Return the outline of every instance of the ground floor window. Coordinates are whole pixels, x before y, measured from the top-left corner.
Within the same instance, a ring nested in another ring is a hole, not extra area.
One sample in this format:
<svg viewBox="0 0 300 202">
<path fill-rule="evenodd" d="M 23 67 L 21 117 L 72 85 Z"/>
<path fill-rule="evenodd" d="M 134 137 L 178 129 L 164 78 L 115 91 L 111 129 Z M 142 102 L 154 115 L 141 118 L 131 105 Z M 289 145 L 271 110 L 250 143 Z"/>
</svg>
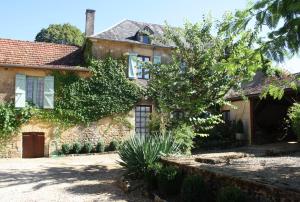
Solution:
<svg viewBox="0 0 300 202">
<path fill-rule="evenodd" d="M 135 107 L 135 131 L 137 135 L 144 136 L 148 134 L 149 134 L 149 130 L 148 126 L 150 119 L 150 115 L 152 111 L 152 107 L 149 105 L 140 105 Z"/>
</svg>

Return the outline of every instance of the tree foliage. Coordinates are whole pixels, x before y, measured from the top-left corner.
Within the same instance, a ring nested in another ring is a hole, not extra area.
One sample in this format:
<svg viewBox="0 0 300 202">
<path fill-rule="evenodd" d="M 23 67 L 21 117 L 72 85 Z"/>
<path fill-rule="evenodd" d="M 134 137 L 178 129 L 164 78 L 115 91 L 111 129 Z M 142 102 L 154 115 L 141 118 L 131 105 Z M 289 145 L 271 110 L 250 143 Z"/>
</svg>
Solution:
<svg viewBox="0 0 300 202">
<path fill-rule="evenodd" d="M 260 45 L 259 49 L 268 57 L 277 61 L 283 61 L 286 54 L 288 52 L 292 55 L 299 53 L 300 43 L 300 4 L 299 0 L 261 0 L 244 10 L 236 13 L 236 18 L 233 24 L 231 31 L 237 31 L 245 29 L 248 25 L 251 20 L 255 20 L 255 24 L 254 28 L 257 32 L 261 32 L 262 28 L 266 27 L 270 30 L 267 35 L 267 39 L 261 39 Z"/>
<path fill-rule="evenodd" d="M 35 41 L 40 42 L 45 42 L 61 44 L 74 45 L 78 46 L 82 46 L 84 42 L 84 36 L 82 32 L 76 27 L 68 23 L 64 24 L 50 24 L 48 28 L 44 28 L 36 35 L 35 40 Z"/>
<path fill-rule="evenodd" d="M 288 117 L 291 124 L 292 128 L 294 132 L 297 136 L 299 141 L 300 141 L 300 105 L 299 103 L 295 103 L 289 108 L 288 113 Z"/>
<path fill-rule="evenodd" d="M 230 88 L 239 88 L 241 83 L 251 79 L 259 68 L 269 65 L 268 63 L 263 64 L 261 54 L 253 49 L 252 45 L 256 38 L 256 34 L 248 30 L 237 33 L 228 32 L 226 28 L 234 17 L 228 13 L 221 22 L 213 21 L 207 18 L 201 23 L 192 24 L 187 22 L 182 29 L 166 26 L 165 31 L 165 35 L 161 41 L 170 44 L 174 44 L 171 61 L 167 64 L 157 65 L 150 65 L 150 69 L 152 78 L 149 83 L 148 92 L 155 99 L 160 110 L 168 114 L 177 110 L 180 110 L 184 112 L 183 122 L 188 122 L 194 125 L 198 123 L 204 127 L 207 123 L 208 130 L 210 125 L 220 122 L 220 116 L 211 116 L 219 111 L 219 107 L 225 103 L 224 96 Z M 212 33 L 217 29 L 217 34 Z"/>
</svg>

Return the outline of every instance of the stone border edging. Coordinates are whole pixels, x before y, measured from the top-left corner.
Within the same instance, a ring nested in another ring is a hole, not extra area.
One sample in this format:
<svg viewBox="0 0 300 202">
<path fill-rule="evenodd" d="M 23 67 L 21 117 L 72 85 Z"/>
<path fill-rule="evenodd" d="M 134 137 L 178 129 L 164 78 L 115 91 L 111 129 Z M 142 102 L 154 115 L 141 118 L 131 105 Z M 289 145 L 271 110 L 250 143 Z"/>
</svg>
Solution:
<svg viewBox="0 0 300 202">
<path fill-rule="evenodd" d="M 64 155 L 66 154 L 60 155 L 53 155 L 49 156 L 49 158 L 64 157 L 68 157 L 83 156 L 89 156 L 98 155 L 113 154 L 117 154 L 117 151 L 110 151 L 108 152 L 96 153 L 92 153 L 76 154 L 70 154 Z"/>
<path fill-rule="evenodd" d="M 252 197 L 259 199 L 266 199 L 272 201 L 298 201 L 300 198 L 300 192 L 297 190 L 281 188 L 280 187 L 256 181 L 253 181 L 234 176 L 227 175 L 222 173 L 211 171 L 198 167 L 190 163 L 183 162 L 181 163 L 175 160 L 166 158 L 161 158 L 161 163 L 172 165 L 184 170 L 189 174 L 195 174 L 199 175 L 203 177 L 205 181 L 216 185 L 220 184 L 228 185 L 232 185 L 238 187 L 242 190 L 246 192 Z"/>
</svg>

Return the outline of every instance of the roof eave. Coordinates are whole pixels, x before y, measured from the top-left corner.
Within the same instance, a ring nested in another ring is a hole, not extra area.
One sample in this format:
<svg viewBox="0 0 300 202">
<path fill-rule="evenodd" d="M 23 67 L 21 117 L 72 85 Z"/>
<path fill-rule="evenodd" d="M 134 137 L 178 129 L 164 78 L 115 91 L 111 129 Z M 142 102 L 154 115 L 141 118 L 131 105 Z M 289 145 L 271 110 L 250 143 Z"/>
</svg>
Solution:
<svg viewBox="0 0 300 202">
<path fill-rule="evenodd" d="M 86 37 L 92 40 L 100 41 L 104 41 L 117 42 L 128 44 L 132 44 L 140 46 L 152 47 L 159 48 L 172 49 L 175 47 L 169 46 L 163 46 L 150 44 L 146 44 L 133 42 L 118 40 L 109 39 L 105 39 L 101 38 L 90 36 L 88 37 Z"/>
<path fill-rule="evenodd" d="M 63 66 L 45 65 L 28 65 L 14 64 L 10 64 L 0 63 L 0 67 L 9 68 L 9 67 L 22 68 L 32 68 L 36 69 L 53 70 L 70 71 L 76 71 L 89 72 L 90 70 L 88 68 L 79 66 Z"/>
</svg>

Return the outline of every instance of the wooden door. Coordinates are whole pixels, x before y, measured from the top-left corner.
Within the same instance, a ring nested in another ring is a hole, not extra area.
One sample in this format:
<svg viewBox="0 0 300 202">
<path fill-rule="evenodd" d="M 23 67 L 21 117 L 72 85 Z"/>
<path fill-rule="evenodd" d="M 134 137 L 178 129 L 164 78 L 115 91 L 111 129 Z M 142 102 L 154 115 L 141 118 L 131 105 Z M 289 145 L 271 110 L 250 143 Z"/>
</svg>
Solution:
<svg viewBox="0 0 300 202">
<path fill-rule="evenodd" d="M 44 155 L 44 133 L 30 132 L 26 132 L 28 133 L 23 133 L 23 153 L 22 157 L 25 158 L 34 158 L 43 157 Z"/>
</svg>

